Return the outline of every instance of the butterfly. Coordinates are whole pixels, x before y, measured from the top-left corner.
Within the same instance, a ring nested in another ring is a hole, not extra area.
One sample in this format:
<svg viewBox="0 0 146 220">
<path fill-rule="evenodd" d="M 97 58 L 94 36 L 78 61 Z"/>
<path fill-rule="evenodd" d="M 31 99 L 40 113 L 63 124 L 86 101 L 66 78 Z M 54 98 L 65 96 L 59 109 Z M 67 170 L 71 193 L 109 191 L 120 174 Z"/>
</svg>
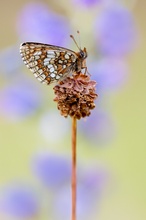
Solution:
<svg viewBox="0 0 146 220">
<path fill-rule="evenodd" d="M 48 85 L 54 82 L 57 82 L 63 80 L 66 76 L 75 72 L 78 73 L 83 69 L 87 70 L 86 63 L 87 54 L 86 47 L 82 50 L 77 44 L 73 36 L 71 35 L 69 36 L 73 39 L 79 50 L 79 52 L 75 52 L 71 50 L 66 48 L 48 44 L 41 43 L 31 42 L 22 43 L 20 46 L 20 52 L 22 59 L 24 63 L 37 79 L 41 82 Z"/>
</svg>

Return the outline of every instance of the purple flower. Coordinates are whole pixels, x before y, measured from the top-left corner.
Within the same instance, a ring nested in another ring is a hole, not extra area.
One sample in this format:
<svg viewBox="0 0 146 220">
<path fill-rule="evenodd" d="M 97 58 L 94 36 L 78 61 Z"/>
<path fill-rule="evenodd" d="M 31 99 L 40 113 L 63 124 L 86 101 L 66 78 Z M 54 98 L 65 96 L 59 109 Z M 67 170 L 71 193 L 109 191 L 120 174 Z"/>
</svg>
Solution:
<svg viewBox="0 0 146 220">
<path fill-rule="evenodd" d="M 112 118 L 108 113 L 103 111 L 104 110 L 97 110 L 99 111 L 94 110 L 90 117 L 85 121 L 82 120 L 79 124 L 79 128 L 81 133 L 88 139 L 94 143 L 95 143 L 95 146 L 101 146 L 109 143 L 115 136 L 115 124 Z"/>
<path fill-rule="evenodd" d="M 18 23 L 17 27 L 19 36 L 22 41 L 32 41 L 41 42 L 58 45 L 63 45 L 67 38 L 68 40 L 69 38 L 69 25 L 67 21 L 67 18 L 52 11 L 48 9 L 48 5 L 46 5 L 42 3 L 28 3 L 22 10 L 20 13 L 18 17 Z"/>
<path fill-rule="evenodd" d="M 45 186 L 50 187 L 50 189 L 54 188 L 55 189 L 59 189 L 62 185 L 67 183 L 70 181 L 71 175 L 71 171 L 70 162 L 67 158 L 54 155 L 44 152 L 42 153 L 37 155 L 33 158 L 32 163 L 32 169 L 34 173 L 40 180 Z"/>
<path fill-rule="evenodd" d="M 32 83 L 27 80 L 22 79 L 15 82 L 11 84 L 13 85 L 8 85 L 2 89 L 1 88 L 0 95 L 0 114 L 4 116 L 9 120 L 14 121 L 21 120 L 28 116 L 29 116 L 35 112 L 41 104 L 42 101 L 41 98 L 38 88 Z"/>
<path fill-rule="evenodd" d="M 5 49 L 0 51 L 0 64 L 1 62 L 0 69 L 0 76 L 1 74 L 4 78 L 7 77 L 12 77 L 17 74 L 19 69 L 20 69 L 22 62 L 20 55 L 19 56 L 18 46 L 16 47 L 17 46 L 12 46 L 10 47 L 9 47 Z"/>
<path fill-rule="evenodd" d="M 29 187 L 21 183 L 19 184 L 15 184 L 14 183 L 4 188 L 0 195 L 0 212 L 11 216 L 20 218 L 23 217 L 25 218 L 34 216 L 35 215 L 38 213 L 38 201 L 36 196 L 34 192 L 31 187 Z"/>
<path fill-rule="evenodd" d="M 91 73 L 93 77 L 93 79 L 97 81 L 98 82 L 97 86 L 97 90 L 100 96 L 101 91 L 102 92 L 107 93 L 105 92 L 114 91 L 120 89 L 126 83 L 128 76 L 128 67 L 125 61 L 117 58 L 106 57 L 99 60 L 95 63 L 91 63 L 90 67 L 89 65 L 89 70 Z"/>
<path fill-rule="evenodd" d="M 104 169 L 106 168 L 96 167 L 96 164 L 95 167 L 90 167 L 86 169 L 86 172 L 85 170 L 82 177 L 82 181 L 84 184 L 84 188 L 88 191 L 90 188 L 90 195 L 92 195 L 93 196 L 95 192 L 98 196 L 101 196 L 109 180 L 109 175 L 107 171 Z"/>
<path fill-rule="evenodd" d="M 79 5 L 87 8 L 92 7 L 93 7 L 97 4 L 99 4 L 101 0 L 72 0 L 76 5 L 77 3 L 77 7 Z"/>
<path fill-rule="evenodd" d="M 135 23 L 132 15 L 129 10 L 121 6 L 112 6 L 105 8 L 105 9 L 97 19 L 95 27 L 96 35 L 98 46 L 100 49 L 104 54 L 115 55 L 125 55 L 130 52 L 131 52 L 133 48 L 134 48 L 136 43 L 137 33 Z"/>
</svg>

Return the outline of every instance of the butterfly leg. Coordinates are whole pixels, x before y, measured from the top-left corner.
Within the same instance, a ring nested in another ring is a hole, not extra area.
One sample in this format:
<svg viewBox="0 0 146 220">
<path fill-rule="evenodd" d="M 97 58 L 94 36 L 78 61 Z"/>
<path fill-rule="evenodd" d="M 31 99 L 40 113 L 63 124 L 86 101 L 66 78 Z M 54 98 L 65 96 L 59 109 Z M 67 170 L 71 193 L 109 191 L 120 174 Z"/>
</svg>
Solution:
<svg viewBox="0 0 146 220">
<path fill-rule="evenodd" d="M 87 66 L 84 67 L 83 65 L 82 69 L 86 69 L 85 70 L 84 74 L 86 75 L 87 73 L 90 77 L 91 75 L 88 71 Z"/>
</svg>

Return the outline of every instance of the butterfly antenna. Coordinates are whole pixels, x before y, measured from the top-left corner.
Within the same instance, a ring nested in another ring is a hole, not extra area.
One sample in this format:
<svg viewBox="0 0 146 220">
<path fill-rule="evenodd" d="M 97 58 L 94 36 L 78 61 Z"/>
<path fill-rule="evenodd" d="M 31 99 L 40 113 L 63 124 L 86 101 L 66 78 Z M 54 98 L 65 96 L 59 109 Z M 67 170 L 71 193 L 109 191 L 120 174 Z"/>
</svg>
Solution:
<svg viewBox="0 0 146 220">
<path fill-rule="evenodd" d="M 79 50 L 81 50 L 81 49 L 78 45 L 73 35 L 70 35 L 70 36 L 73 40 Z M 78 30 L 77 33 L 79 33 Z"/>
<path fill-rule="evenodd" d="M 78 29 L 77 31 L 79 43 L 79 47 L 81 50 L 81 44 L 80 33 Z"/>
</svg>

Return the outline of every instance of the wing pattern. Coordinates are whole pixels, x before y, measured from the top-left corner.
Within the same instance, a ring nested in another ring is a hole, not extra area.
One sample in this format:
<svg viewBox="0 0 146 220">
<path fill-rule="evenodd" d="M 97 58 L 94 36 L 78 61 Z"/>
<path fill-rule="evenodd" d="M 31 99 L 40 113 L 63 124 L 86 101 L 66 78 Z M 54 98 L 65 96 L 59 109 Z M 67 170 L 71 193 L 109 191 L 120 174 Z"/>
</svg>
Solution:
<svg viewBox="0 0 146 220">
<path fill-rule="evenodd" d="M 20 53 L 22 57 L 22 59 L 26 65 L 33 73 L 36 78 L 41 82 L 47 84 L 63 79 L 66 76 L 71 72 L 73 72 L 75 69 L 76 62 L 78 57 L 76 53 L 74 51 L 61 47 L 51 45 L 47 44 L 35 43 L 27 42 L 29 43 L 25 43 L 21 44 L 20 49 Z"/>
</svg>

